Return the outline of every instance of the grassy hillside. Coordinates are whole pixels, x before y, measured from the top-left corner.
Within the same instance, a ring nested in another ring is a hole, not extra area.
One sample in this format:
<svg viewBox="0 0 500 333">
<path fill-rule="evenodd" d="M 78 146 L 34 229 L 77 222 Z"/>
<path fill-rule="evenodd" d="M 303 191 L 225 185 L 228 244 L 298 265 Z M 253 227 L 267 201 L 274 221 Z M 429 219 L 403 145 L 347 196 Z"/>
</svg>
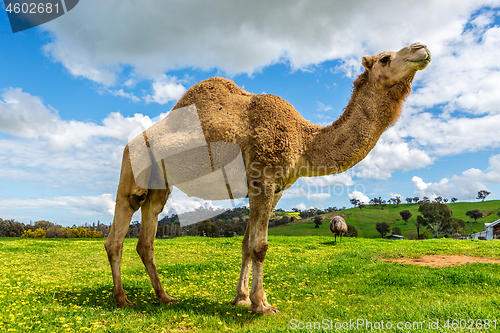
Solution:
<svg viewBox="0 0 500 333">
<path fill-rule="evenodd" d="M 382 210 L 379 206 L 375 207 L 369 206 L 361 210 L 358 208 L 351 208 L 338 213 L 343 214 L 347 224 L 352 225 L 358 230 L 358 237 L 369 238 L 381 237 L 375 228 L 376 222 L 386 222 L 392 227 L 399 227 L 402 231 L 403 236 L 407 237 L 409 232 L 416 229 L 414 223 L 419 212 L 418 211 L 419 205 L 415 204 L 409 206 L 400 203 L 399 207 L 393 207 L 393 205 L 388 205 Z M 482 218 L 478 219 L 478 222 L 473 224 L 473 230 L 480 231 L 484 230 L 484 223 L 492 222 L 500 218 L 495 214 L 500 211 L 500 199 L 491 201 L 468 203 L 463 202 L 457 203 L 451 203 L 446 205 L 453 211 L 453 216 L 468 222 L 469 218 L 465 214 L 468 210 L 478 209 L 485 212 L 490 212 L 491 214 Z M 292 225 L 282 226 L 269 229 L 269 235 L 302 236 L 313 236 L 317 235 L 326 236 L 333 236 L 328 225 L 329 220 L 333 214 L 327 214 L 323 220 L 323 224 L 319 228 L 315 228 L 311 218 L 305 219 Z M 398 213 L 403 210 L 409 210 L 413 215 L 406 225 Z M 467 233 L 470 233 L 470 227 L 467 223 Z"/>
<path fill-rule="evenodd" d="M 123 262 L 123 283 L 129 298 L 139 305 L 132 309 L 115 309 L 112 293 L 112 279 L 102 239 L 0 239 L 0 331 L 17 332 L 296 332 L 291 323 L 323 322 L 333 325 L 361 319 L 373 322 L 415 322 L 426 323 L 418 332 L 437 332 L 427 329 L 428 322 L 438 320 L 442 332 L 457 332 L 444 327 L 446 320 L 474 319 L 493 320 L 498 317 L 500 301 L 500 264 L 472 264 L 454 267 L 434 268 L 388 263 L 381 258 L 416 257 L 428 254 L 462 254 L 500 258 L 499 240 L 489 242 L 445 240 L 411 241 L 393 241 L 378 239 L 346 239 L 341 246 L 333 244 L 330 237 L 292 237 L 270 236 L 265 266 L 264 285 L 270 304 L 276 305 L 282 313 L 272 316 L 259 316 L 249 313 L 248 308 L 230 306 L 239 274 L 241 237 L 213 239 L 197 237 L 189 237 L 155 241 L 156 262 L 162 283 L 169 294 L 180 299 L 179 303 L 163 306 L 158 304 L 145 269 L 135 250 L 137 240 L 125 239 Z M 359 328 L 342 332 L 374 332 Z M 493 332 L 498 330 L 488 329 L 477 332 Z"/>
</svg>

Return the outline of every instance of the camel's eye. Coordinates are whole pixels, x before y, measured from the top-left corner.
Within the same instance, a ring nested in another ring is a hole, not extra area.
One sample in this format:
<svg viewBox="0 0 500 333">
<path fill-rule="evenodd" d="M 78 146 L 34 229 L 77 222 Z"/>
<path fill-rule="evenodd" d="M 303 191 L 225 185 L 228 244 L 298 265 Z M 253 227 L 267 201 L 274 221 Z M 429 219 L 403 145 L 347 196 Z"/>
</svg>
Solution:
<svg viewBox="0 0 500 333">
<path fill-rule="evenodd" d="M 378 61 L 384 64 L 388 63 L 390 60 L 390 56 L 385 56 L 383 57 Z"/>
</svg>

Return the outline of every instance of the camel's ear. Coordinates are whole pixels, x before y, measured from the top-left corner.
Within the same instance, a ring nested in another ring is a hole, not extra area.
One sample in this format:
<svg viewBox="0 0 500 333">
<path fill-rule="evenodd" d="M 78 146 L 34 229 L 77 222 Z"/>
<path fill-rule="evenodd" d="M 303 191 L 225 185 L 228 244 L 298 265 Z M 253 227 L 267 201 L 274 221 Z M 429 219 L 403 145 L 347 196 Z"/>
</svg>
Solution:
<svg viewBox="0 0 500 333">
<path fill-rule="evenodd" d="M 366 55 L 362 57 L 362 65 L 367 69 L 371 69 L 374 63 L 373 58 L 372 56 L 366 56 Z"/>
</svg>

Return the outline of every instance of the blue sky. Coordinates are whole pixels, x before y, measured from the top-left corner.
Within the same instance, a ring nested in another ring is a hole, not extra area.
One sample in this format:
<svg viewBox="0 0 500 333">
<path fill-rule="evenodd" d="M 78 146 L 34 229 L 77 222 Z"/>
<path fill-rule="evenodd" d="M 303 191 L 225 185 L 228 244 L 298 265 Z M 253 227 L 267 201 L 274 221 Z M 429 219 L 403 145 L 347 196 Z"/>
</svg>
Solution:
<svg viewBox="0 0 500 333">
<path fill-rule="evenodd" d="M 216 75 L 230 78 L 250 92 L 276 94 L 287 100 L 309 121 L 326 126 L 338 118 L 350 97 L 352 82 L 361 71 L 362 55 L 396 50 L 415 41 L 426 43 L 433 55 L 431 65 L 416 75 L 412 93 L 406 102 L 400 121 L 386 132 L 365 160 L 344 174 L 300 180 L 285 193 L 278 206 L 285 209 L 350 205 L 349 198 L 429 196 L 457 197 L 461 201 L 474 201 L 478 190 L 487 189 L 493 193 L 487 199 L 499 199 L 500 191 L 500 61 L 499 1 L 377 1 L 376 6 L 370 1 L 255 1 L 244 3 L 222 0 L 199 3 L 190 2 L 150 1 L 148 8 L 136 8 L 136 2 L 112 0 L 106 1 L 86 0 L 59 19 L 13 35 L 2 1 L 0 5 L 0 157 L 0 218 L 27 222 L 44 219 L 64 225 L 112 221 L 115 195 L 119 177 L 122 152 L 130 132 L 138 126 L 151 124 L 154 118 L 169 111 L 185 90 L 197 82 Z M 162 214 L 189 211 L 201 205 L 228 206 L 227 202 L 207 202 L 175 192 Z"/>
</svg>

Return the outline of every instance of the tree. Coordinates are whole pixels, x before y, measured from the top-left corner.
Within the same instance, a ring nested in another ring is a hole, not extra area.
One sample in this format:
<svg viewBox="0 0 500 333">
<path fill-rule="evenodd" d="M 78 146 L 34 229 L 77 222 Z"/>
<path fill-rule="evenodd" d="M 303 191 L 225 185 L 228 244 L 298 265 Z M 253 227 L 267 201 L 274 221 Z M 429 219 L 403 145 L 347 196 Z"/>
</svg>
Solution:
<svg viewBox="0 0 500 333">
<path fill-rule="evenodd" d="M 478 191 L 478 194 L 477 199 L 482 199 L 483 203 L 485 199 L 489 194 L 490 196 L 491 192 L 485 190 L 482 190 Z"/>
<path fill-rule="evenodd" d="M 443 201 L 443 197 L 441 196 L 437 196 L 434 200 L 435 202 L 442 203 Z"/>
<path fill-rule="evenodd" d="M 401 198 L 400 196 L 396 196 L 393 200 L 394 204 L 395 203 L 398 207 L 401 202 Z"/>
<path fill-rule="evenodd" d="M 466 212 L 466 216 L 467 216 L 474 219 L 475 223 L 477 223 L 477 218 L 479 218 L 483 217 L 483 215 L 478 209 L 474 209 Z"/>
<path fill-rule="evenodd" d="M 358 206 L 360 209 L 361 210 L 366 207 L 365 204 L 361 203 L 359 203 Z"/>
<path fill-rule="evenodd" d="M 423 227 L 424 227 L 427 225 L 427 221 L 422 216 L 418 215 L 414 224 L 416 225 L 417 229 L 417 239 L 422 239 L 420 232 L 420 228 Z"/>
<path fill-rule="evenodd" d="M 477 222 L 477 218 L 481 218 L 483 217 L 483 213 L 477 209 L 473 209 L 475 210 L 468 211 L 466 212 L 466 216 L 468 216 L 472 218 L 474 218 L 476 224 Z"/>
<path fill-rule="evenodd" d="M 416 204 L 419 203 L 419 196 L 418 198 L 417 196 L 413 198 L 413 202 Z"/>
<path fill-rule="evenodd" d="M 413 198 L 407 197 L 406 200 L 408 207 L 412 202 Z"/>
<path fill-rule="evenodd" d="M 430 203 L 430 199 L 427 197 L 425 195 L 422 199 L 422 203 Z"/>
<path fill-rule="evenodd" d="M 381 208 L 383 211 L 384 207 L 386 207 L 387 205 L 387 204 L 386 200 L 381 199 L 380 202 Z"/>
<path fill-rule="evenodd" d="M 392 231 L 392 235 L 401 235 L 401 229 L 398 227 L 393 227 Z"/>
<path fill-rule="evenodd" d="M 226 228 L 225 228 L 223 233 L 223 237 L 233 237 L 234 235 L 233 229 L 230 227 Z"/>
<path fill-rule="evenodd" d="M 452 218 L 451 224 L 450 227 L 450 234 L 455 235 L 460 235 L 464 233 L 465 231 L 466 223 L 464 220 L 456 218 Z"/>
<path fill-rule="evenodd" d="M 353 226 L 351 225 L 347 225 L 348 229 L 346 235 L 344 236 L 349 237 L 358 237 L 358 233 L 357 229 Z"/>
<path fill-rule="evenodd" d="M 427 221 L 427 228 L 432 231 L 435 238 L 437 238 L 438 234 L 443 233 L 449 229 L 452 215 L 452 211 L 445 205 L 436 201 L 431 203 L 422 203 L 419 208 L 419 211 Z"/>
<path fill-rule="evenodd" d="M 390 226 L 385 222 L 379 222 L 381 223 L 376 223 L 376 229 L 380 234 L 383 239 L 388 232 L 389 234 L 390 228 Z"/>
<path fill-rule="evenodd" d="M 452 204 L 453 203 L 455 203 L 458 199 L 459 198 L 453 197 L 451 199 Z"/>
<path fill-rule="evenodd" d="M 352 198 L 351 200 L 350 198 L 350 203 L 355 207 L 359 205 L 360 201 L 358 199 L 354 198 Z"/>
<path fill-rule="evenodd" d="M 411 212 L 407 210 L 404 210 L 399 213 L 399 214 L 405 222 L 405 226 L 410 218 L 411 218 L 412 214 Z"/>
<path fill-rule="evenodd" d="M 315 216 L 314 218 L 315 228 L 319 228 L 319 226 L 323 224 L 322 219 L 322 217 L 318 215 L 319 216 Z"/>
</svg>

